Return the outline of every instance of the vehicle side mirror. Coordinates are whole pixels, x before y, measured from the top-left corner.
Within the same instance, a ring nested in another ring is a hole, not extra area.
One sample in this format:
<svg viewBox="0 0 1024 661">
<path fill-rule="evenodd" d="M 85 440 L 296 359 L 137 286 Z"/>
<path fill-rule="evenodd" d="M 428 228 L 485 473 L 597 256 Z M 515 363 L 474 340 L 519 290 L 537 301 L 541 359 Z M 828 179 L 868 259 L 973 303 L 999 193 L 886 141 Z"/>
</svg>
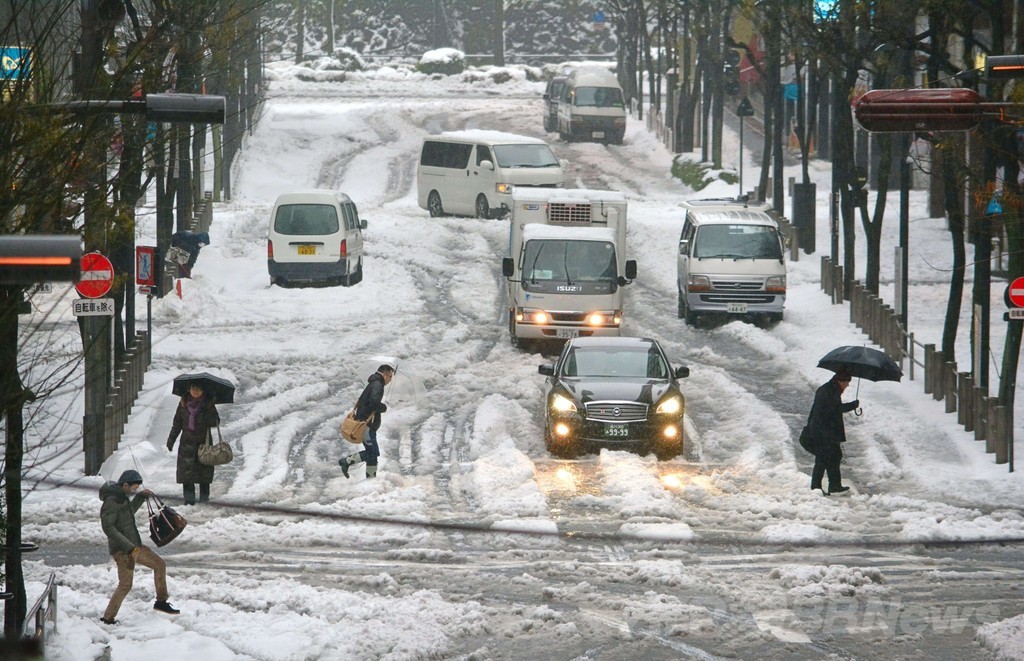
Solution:
<svg viewBox="0 0 1024 661">
<path fill-rule="evenodd" d="M 492 161 L 488 160 L 484 160 L 479 163 L 480 168 L 486 169 L 492 171 L 495 169 Z"/>
<path fill-rule="evenodd" d="M 549 376 L 554 376 L 554 364 L 542 364 L 538 366 L 538 373 L 542 375 Z"/>
<path fill-rule="evenodd" d="M 507 278 L 511 278 L 514 274 L 514 261 L 512 257 L 507 257 L 502 259 L 502 272 L 503 276 Z"/>
<path fill-rule="evenodd" d="M 548 101 L 550 100 L 550 96 L 548 93 L 544 93 L 542 98 L 544 99 L 542 100 Z"/>
<path fill-rule="evenodd" d="M 568 160 L 566 159 L 560 159 L 559 162 L 560 167 L 564 170 L 568 169 Z"/>
<path fill-rule="evenodd" d="M 637 275 L 637 264 L 636 260 L 627 260 L 625 264 L 625 277 L 629 280 L 634 280 Z"/>
<path fill-rule="evenodd" d="M 679 243 L 679 255 L 688 255 L 689 249 L 689 239 L 681 239 Z"/>
<path fill-rule="evenodd" d="M 368 223 L 366 219 L 360 219 L 359 226 L 360 230 L 366 230 L 368 226 Z"/>
<path fill-rule="evenodd" d="M 690 372 L 689 368 L 686 366 L 683 366 L 676 368 L 675 373 L 676 378 L 686 378 L 689 376 Z"/>
</svg>

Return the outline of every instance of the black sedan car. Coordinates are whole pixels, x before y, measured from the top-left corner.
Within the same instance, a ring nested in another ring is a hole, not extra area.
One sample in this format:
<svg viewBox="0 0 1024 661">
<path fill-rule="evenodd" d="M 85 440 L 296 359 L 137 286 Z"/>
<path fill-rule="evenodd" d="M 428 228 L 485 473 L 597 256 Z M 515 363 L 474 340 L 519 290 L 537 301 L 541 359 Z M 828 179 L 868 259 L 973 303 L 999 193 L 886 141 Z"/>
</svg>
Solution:
<svg viewBox="0 0 1024 661">
<path fill-rule="evenodd" d="M 567 342 L 555 364 L 540 364 L 538 372 L 549 377 L 549 389 L 546 396 L 545 439 L 549 451 L 556 456 L 571 457 L 601 447 L 654 452 L 659 459 L 668 459 L 682 453 L 684 440 L 683 425 L 685 401 L 676 381 L 689 375 L 688 367 L 672 368 L 658 342 L 654 339 L 621 337 L 580 337 Z"/>
</svg>

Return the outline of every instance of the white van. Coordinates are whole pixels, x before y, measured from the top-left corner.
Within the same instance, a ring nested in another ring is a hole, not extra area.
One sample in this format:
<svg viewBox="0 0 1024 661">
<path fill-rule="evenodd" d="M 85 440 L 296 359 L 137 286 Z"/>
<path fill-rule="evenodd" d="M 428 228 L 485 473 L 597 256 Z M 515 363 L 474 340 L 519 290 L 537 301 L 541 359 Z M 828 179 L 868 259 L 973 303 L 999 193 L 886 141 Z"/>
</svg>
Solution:
<svg viewBox="0 0 1024 661">
<path fill-rule="evenodd" d="M 272 211 L 267 243 L 268 269 L 272 285 L 287 286 L 294 283 L 317 283 L 354 285 L 363 279 L 363 230 L 367 228 L 367 221 L 359 219 L 356 207 L 348 195 L 328 190 L 313 190 L 283 194 L 278 197 Z"/>
<path fill-rule="evenodd" d="M 557 110 L 557 128 L 561 139 L 569 142 L 591 140 L 605 143 L 622 144 L 626 123 L 626 112 L 623 92 L 614 74 L 605 69 L 595 68 L 574 69 L 565 80 Z"/>
<path fill-rule="evenodd" d="M 517 186 L 562 188 L 565 180 L 563 166 L 543 140 L 503 132 L 483 130 L 467 130 L 444 133 L 424 139 L 417 171 L 418 205 L 429 211 L 431 218 L 450 214 L 485 218 L 504 217 L 511 207 L 512 194 Z"/>
<path fill-rule="evenodd" d="M 685 217 L 680 239 L 677 260 L 678 314 L 689 325 L 696 325 L 701 314 L 708 313 L 764 317 L 771 321 L 780 321 L 783 317 L 786 289 L 785 240 L 776 221 L 764 207 L 746 207 L 741 203 L 727 203 L 723 201 L 696 201 L 692 204 L 684 203 Z"/>
</svg>

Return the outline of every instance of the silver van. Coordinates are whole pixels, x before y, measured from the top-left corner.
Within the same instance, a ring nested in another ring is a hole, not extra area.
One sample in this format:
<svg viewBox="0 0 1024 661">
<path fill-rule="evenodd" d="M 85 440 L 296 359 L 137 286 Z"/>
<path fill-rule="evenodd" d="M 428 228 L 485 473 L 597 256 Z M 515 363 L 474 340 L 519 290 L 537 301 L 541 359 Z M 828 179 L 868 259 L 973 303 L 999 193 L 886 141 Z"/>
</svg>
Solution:
<svg viewBox="0 0 1024 661">
<path fill-rule="evenodd" d="M 685 320 L 688 325 L 697 325 L 700 314 L 715 313 L 747 317 L 758 316 L 774 322 L 782 320 L 786 294 L 785 240 L 774 217 L 763 207 L 746 207 L 742 204 L 716 200 L 683 203 L 685 216 L 679 242 L 677 259 L 678 317 Z"/>
<path fill-rule="evenodd" d="M 363 276 L 363 230 L 367 228 L 367 222 L 359 218 L 356 206 L 348 195 L 328 190 L 314 190 L 280 195 L 275 202 L 271 216 L 267 244 L 268 270 L 272 284 L 282 285 L 319 283 L 351 286 L 361 281 Z"/>
<path fill-rule="evenodd" d="M 557 128 L 561 139 L 567 141 L 596 141 L 605 143 L 622 144 L 626 126 L 626 112 L 623 92 L 614 74 L 605 69 L 595 68 L 574 69 L 566 79 L 557 108 Z"/>
</svg>

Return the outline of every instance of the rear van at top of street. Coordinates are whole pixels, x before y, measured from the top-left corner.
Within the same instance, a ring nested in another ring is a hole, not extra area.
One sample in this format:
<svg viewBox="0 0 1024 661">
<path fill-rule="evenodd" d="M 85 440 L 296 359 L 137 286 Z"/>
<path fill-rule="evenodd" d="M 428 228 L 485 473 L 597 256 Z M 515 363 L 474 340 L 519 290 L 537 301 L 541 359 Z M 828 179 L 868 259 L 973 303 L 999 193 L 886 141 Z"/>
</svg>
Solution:
<svg viewBox="0 0 1024 661">
<path fill-rule="evenodd" d="M 513 190 L 522 186 L 550 188 L 563 188 L 565 178 L 563 163 L 558 160 L 547 143 L 540 139 L 496 131 L 482 130 L 467 130 L 441 133 L 424 139 L 417 171 L 418 205 L 429 211 L 431 218 L 450 214 L 483 218 L 505 217 L 511 207 Z"/>
</svg>

